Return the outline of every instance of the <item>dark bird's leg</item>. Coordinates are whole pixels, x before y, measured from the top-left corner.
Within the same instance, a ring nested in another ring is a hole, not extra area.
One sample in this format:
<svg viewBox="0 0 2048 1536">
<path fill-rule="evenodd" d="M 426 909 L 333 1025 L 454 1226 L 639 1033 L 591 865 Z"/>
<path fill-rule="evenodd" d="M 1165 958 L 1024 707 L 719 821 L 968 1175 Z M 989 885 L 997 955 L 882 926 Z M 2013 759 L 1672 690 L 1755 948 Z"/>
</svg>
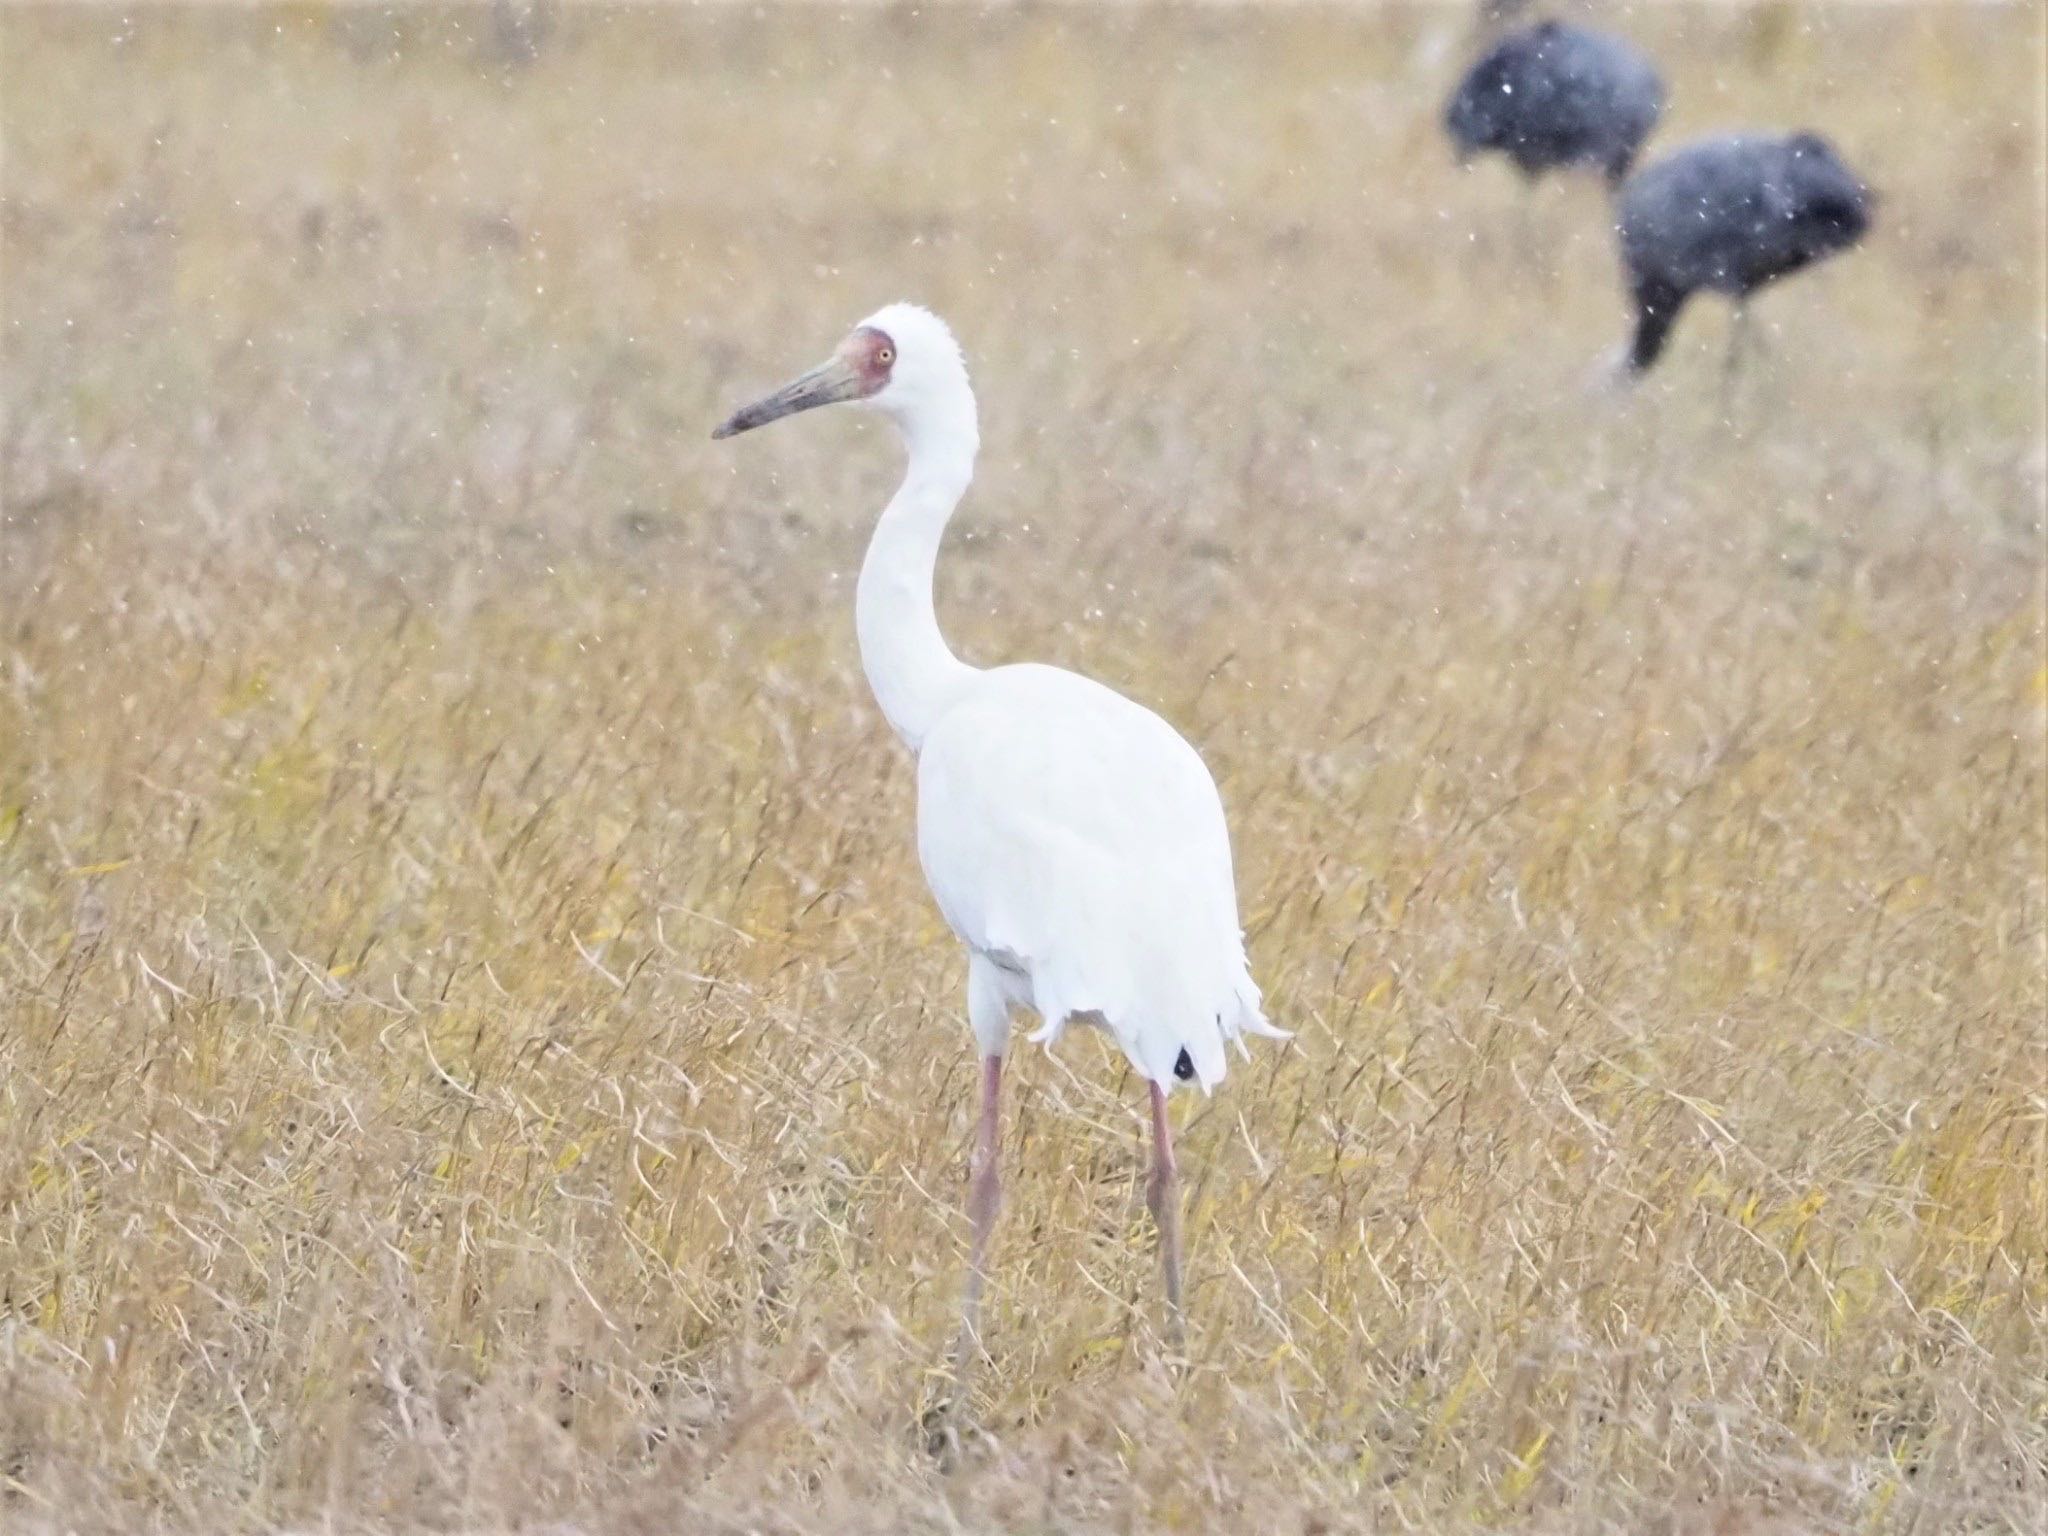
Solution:
<svg viewBox="0 0 2048 1536">
<path fill-rule="evenodd" d="M 1167 1343 L 1176 1356 L 1183 1352 L 1185 1343 L 1179 1215 L 1180 1195 L 1165 1088 L 1156 1081 L 1149 1084 L 1154 1138 L 1154 1161 L 1147 1183 L 1147 1202 L 1157 1229 L 1167 1304 Z"/>
<path fill-rule="evenodd" d="M 1633 287 L 1638 316 L 1628 358 L 1628 373 L 1638 376 L 1647 371 L 1657 360 L 1667 340 L 1672 325 L 1686 297 L 1685 292 L 1665 284 L 1641 281 Z"/>
<path fill-rule="evenodd" d="M 1725 416 L 1731 408 L 1738 376 L 1754 346 L 1753 322 L 1747 295 L 1736 298 L 1722 374 L 1722 409 Z"/>
<path fill-rule="evenodd" d="M 1556 286 L 1555 255 L 1555 242 L 1546 240 L 1537 214 L 1538 184 L 1535 176 L 1525 173 L 1522 180 L 1517 219 L 1517 240 L 1520 247 L 1519 256 L 1524 266 L 1534 273 L 1539 285 L 1547 291 Z"/>
</svg>

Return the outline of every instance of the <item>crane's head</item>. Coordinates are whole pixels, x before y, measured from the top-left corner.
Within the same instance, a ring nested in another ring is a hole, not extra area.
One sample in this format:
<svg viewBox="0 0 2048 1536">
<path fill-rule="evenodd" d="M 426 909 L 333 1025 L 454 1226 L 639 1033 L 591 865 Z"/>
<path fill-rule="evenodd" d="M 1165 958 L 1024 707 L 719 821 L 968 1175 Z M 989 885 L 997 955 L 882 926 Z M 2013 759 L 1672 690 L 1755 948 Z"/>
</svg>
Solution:
<svg viewBox="0 0 2048 1536">
<path fill-rule="evenodd" d="M 1811 131 L 1791 135 L 1783 145 L 1792 200 L 1790 216 L 1804 251 L 1815 258 L 1854 245 L 1869 231 L 1877 203 L 1877 193 L 1846 164 L 1830 141 Z"/>
<path fill-rule="evenodd" d="M 1505 114 L 1500 100 L 1510 83 L 1506 79 L 1506 64 L 1494 54 L 1489 54 L 1474 67 L 1454 92 L 1445 108 L 1444 125 L 1459 164 L 1468 165 L 1483 150 L 1500 147 L 1506 142 Z"/>
<path fill-rule="evenodd" d="M 814 407 L 845 402 L 868 405 L 890 415 L 906 432 L 932 421 L 974 434 L 974 406 L 963 357 L 949 327 L 932 312 L 911 303 L 887 305 L 854 328 L 826 361 L 766 397 L 739 409 L 711 433 L 720 440 Z"/>
<path fill-rule="evenodd" d="M 1561 35 L 1557 22 L 1545 21 L 1530 30 L 1501 38 L 1471 67 L 1447 103 L 1443 121 L 1459 163 L 1466 164 L 1486 150 L 1510 150 L 1533 130 L 1533 115 L 1542 108 L 1546 56 L 1557 49 Z"/>
</svg>

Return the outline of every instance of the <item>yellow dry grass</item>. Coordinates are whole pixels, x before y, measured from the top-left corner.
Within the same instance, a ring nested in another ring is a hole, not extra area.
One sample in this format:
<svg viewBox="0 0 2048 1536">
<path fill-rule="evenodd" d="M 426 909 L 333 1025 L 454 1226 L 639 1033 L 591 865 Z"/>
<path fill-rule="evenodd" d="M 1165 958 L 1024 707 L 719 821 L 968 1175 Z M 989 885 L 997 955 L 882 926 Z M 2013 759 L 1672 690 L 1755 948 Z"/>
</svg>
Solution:
<svg viewBox="0 0 2048 1536">
<path fill-rule="evenodd" d="M 1718 307 L 1687 315 L 1666 371 L 1624 408 L 1579 388 L 1623 324 L 1597 190 L 1452 172 L 1432 121 L 1464 23 L 1453 11 L 569 12 L 527 65 L 465 12 L 4 10 L 5 520 L 0 526 L 0 1526 L 11 1531 L 1939 1531 L 2032 1529 L 2048 1485 L 2044 990 L 2041 10 L 1642 8 L 1626 19 L 1674 76 L 1673 139 L 1728 122 L 1823 125 L 1887 194 L 1872 244 L 1769 297 L 1770 362 L 1721 409 Z M 846 414 L 712 446 L 720 409 L 814 359 L 869 307 L 919 296 L 957 323 L 983 389 L 984 468 L 941 569 L 942 613 L 965 654 L 1078 665 L 1162 709 L 1205 750 L 1230 806 L 1256 971 L 1296 1040 L 1179 1107 L 1190 1187 L 1193 1364 L 1178 1384 L 1161 1367 L 1137 1084 L 1094 1037 L 1016 1058 L 979 1448 L 945 1478 L 920 1443 L 954 1304 L 973 1073 L 959 954 L 924 895 L 910 840 L 911 772 L 866 698 L 850 639 L 850 576 L 895 466 L 884 434 Z"/>
</svg>

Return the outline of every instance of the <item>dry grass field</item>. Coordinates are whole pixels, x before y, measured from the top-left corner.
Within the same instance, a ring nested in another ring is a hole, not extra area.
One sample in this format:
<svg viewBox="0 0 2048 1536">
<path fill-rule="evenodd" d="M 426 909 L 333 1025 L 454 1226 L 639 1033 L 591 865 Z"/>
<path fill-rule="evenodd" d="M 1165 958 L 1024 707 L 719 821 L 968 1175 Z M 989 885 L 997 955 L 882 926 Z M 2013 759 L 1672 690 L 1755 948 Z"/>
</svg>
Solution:
<svg viewBox="0 0 2048 1536">
<path fill-rule="evenodd" d="M 0 9 L 5 413 L 0 568 L 0 1530 L 93 1532 L 852 1533 L 2035 1531 L 2048 1495 L 2048 1186 L 2041 8 L 1788 6 L 1613 10 L 1673 77 L 1672 141 L 1723 124 L 1820 125 L 1885 194 L 1870 245 L 1767 296 L 1768 362 L 1721 395 L 1725 306 L 1688 312 L 1664 369 L 1625 402 L 1582 387 L 1624 328 L 1601 191 L 1452 167 L 1433 118 L 1465 42 L 1463 9 L 569 10 L 526 61 L 473 11 Z M 1142 1090 L 1097 1036 L 1015 1056 L 979 1442 L 949 1475 L 923 1449 L 956 1301 L 974 1074 L 959 951 L 925 895 L 911 842 L 912 773 L 867 696 L 852 645 L 851 574 L 898 465 L 885 429 L 842 411 L 715 446 L 708 427 L 898 296 L 946 313 L 978 371 L 986 450 L 940 572 L 941 613 L 964 655 L 1076 665 L 1160 709 L 1203 748 L 1230 807 L 1255 970 L 1295 1040 L 1176 1103 L 1189 1185 L 1190 1363 L 1168 1369 L 1142 1184 Z"/>
</svg>

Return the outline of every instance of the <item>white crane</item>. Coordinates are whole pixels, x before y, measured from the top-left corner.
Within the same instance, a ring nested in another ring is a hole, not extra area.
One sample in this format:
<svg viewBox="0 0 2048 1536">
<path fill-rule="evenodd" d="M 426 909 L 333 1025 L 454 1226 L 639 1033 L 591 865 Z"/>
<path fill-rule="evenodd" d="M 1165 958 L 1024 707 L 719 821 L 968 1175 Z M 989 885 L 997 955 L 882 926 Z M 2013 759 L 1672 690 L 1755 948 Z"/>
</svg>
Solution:
<svg viewBox="0 0 2048 1536">
<path fill-rule="evenodd" d="M 1158 1232 L 1172 1346 L 1180 1348 L 1183 1322 L 1177 1175 L 1167 1108 L 1168 1088 L 1194 1078 L 1208 1091 L 1226 1075 L 1225 1043 L 1249 1034 L 1286 1038 L 1266 1021 L 1245 959 L 1226 823 L 1215 782 L 1192 747 L 1157 715 L 1084 676 L 1036 663 L 977 669 L 958 660 L 940 635 L 932 579 L 944 531 L 971 478 L 979 442 L 976 405 L 960 349 L 946 324 L 922 307 L 895 303 L 852 330 L 829 360 L 728 419 L 712 435 L 721 439 L 823 404 L 851 401 L 877 409 L 894 423 L 909 453 L 904 481 L 881 515 L 857 581 L 856 621 L 863 668 L 884 715 L 917 759 L 919 859 L 942 914 L 968 949 L 967 1012 L 982 1059 L 981 1102 L 969 1197 L 971 1256 L 954 1367 L 959 1391 L 980 1348 L 979 1309 L 1000 1185 L 997 1164 L 1000 1080 L 1013 1005 L 1034 1009 L 1042 1024 L 1029 1038 L 1051 1043 L 1072 1020 L 1106 1028 L 1149 1085 L 1155 1154 L 1146 1192 Z"/>
</svg>

